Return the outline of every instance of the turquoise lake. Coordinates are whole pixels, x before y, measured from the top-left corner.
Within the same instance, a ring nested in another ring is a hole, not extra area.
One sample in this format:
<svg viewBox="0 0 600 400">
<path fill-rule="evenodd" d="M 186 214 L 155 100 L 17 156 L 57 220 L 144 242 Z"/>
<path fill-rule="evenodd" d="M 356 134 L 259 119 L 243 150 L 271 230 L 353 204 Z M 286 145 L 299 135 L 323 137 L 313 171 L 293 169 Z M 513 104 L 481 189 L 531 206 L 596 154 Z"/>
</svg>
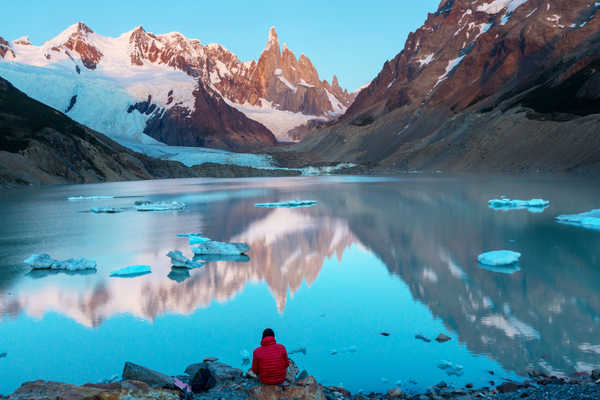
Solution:
<svg viewBox="0 0 600 400">
<path fill-rule="evenodd" d="M 528 368 L 542 369 L 558 375 L 600 367 L 600 231 L 556 223 L 555 216 L 600 209 L 600 186 L 597 181 L 572 178 L 463 177 L 408 175 L 394 178 L 320 177 L 220 180 L 190 179 L 44 187 L 0 192 L 0 355 L 0 394 L 9 394 L 25 381 L 41 379 L 81 384 L 119 376 L 126 360 L 173 375 L 182 374 L 186 366 L 211 355 L 238 368 L 248 368 L 241 354 L 258 346 L 262 330 L 270 326 L 288 350 L 307 349 L 290 357 L 325 385 L 343 385 L 351 391 L 384 391 L 396 386 L 417 392 L 441 381 L 460 386 L 471 383 L 478 387 L 526 376 Z M 215 240 L 250 244 L 246 262 L 214 261 L 187 274 L 172 274 L 168 251 L 179 250 L 191 258 L 191 247 L 176 233 L 199 232 Z M 98 262 L 96 274 L 32 273 L 23 260 L 34 253 L 47 253 L 57 259 L 83 256 Z M 479 253 L 503 249 L 522 252 L 518 271 L 485 269 L 475 261 Z M 492 210 L 486 202 L 503 195 L 516 199 L 545 198 L 551 205 L 541 212 Z M 135 200 L 178 201 L 188 205 L 181 211 L 137 212 L 133 206 Z M 108 277 L 111 270 L 137 264 L 151 265 L 153 273 L 129 279 Z M 254 204 L 297 199 L 317 200 L 316 206 L 296 209 L 260 208 Z M 122 207 L 125 211 L 114 215 L 85 212 L 96 206 Z M 448 343 L 425 342 L 414 337 L 418 333 L 432 340 L 441 332 L 453 338 Z M 67 201 L 70 196 L 112 195 L 115 199 Z M 460 375 L 450 375 L 438 366 L 447 362 L 458 368 Z"/>
</svg>

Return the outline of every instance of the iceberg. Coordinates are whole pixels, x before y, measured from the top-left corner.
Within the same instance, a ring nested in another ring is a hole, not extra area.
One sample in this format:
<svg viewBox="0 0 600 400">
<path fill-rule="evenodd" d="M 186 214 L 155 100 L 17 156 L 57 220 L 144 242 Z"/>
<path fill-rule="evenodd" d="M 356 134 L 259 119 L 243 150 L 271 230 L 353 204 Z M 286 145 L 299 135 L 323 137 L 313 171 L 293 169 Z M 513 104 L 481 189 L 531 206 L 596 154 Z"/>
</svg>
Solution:
<svg viewBox="0 0 600 400">
<path fill-rule="evenodd" d="M 288 208 L 293 208 L 310 207 L 316 205 L 317 201 L 311 200 L 295 200 L 291 201 L 284 202 L 268 203 L 259 203 L 255 204 L 256 207 L 277 208 L 275 207 Z"/>
<path fill-rule="evenodd" d="M 172 202 L 145 202 L 144 204 L 140 204 L 135 206 L 138 211 L 170 211 L 174 210 L 176 211 L 184 209 L 187 204 L 175 201 L 174 201 Z"/>
<path fill-rule="evenodd" d="M 198 256 L 205 255 L 240 255 L 244 254 L 249 251 L 250 247 L 248 244 L 242 243 L 228 243 L 209 240 L 204 242 L 193 248 L 194 254 Z"/>
<path fill-rule="evenodd" d="M 588 212 L 578 214 L 566 215 L 560 215 L 555 218 L 558 223 L 567 224 L 595 230 L 600 230 L 600 209 L 596 209 Z"/>
<path fill-rule="evenodd" d="M 198 237 L 202 236 L 202 232 L 196 232 L 198 233 L 191 232 L 189 233 L 178 233 L 177 236 L 178 237 L 190 238 L 191 237 Z"/>
<path fill-rule="evenodd" d="M 206 264 L 203 262 L 199 263 L 191 260 L 186 257 L 179 251 L 171 251 L 165 255 L 171 259 L 171 263 L 173 267 L 180 268 L 192 269 L 201 267 Z"/>
<path fill-rule="evenodd" d="M 550 201 L 542 199 L 520 200 L 513 200 L 503 197 L 499 199 L 493 199 L 488 201 L 489 207 L 495 210 L 505 211 L 514 210 L 521 210 L 526 209 L 530 212 L 535 213 L 539 213 L 544 211 L 550 205 Z"/>
<path fill-rule="evenodd" d="M 94 207 L 90 209 L 91 214 L 92 213 L 99 214 L 106 213 L 111 214 L 115 213 L 119 213 L 123 211 L 123 209 L 111 207 Z"/>
<path fill-rule="evenodd" d="M 485 253 L 478 256 L 478 261 L 482 264 L 489 266 L 502 266 L 515 264 L 520 260 L 521 254 L 517 252 L 506 250 L 499 250 Z"/>
<path fill-rule="evenodd" d="M 75 196 L 73 197 L 68 197 L 67 200 L 72 201 L 92 200 L 98 200 L 113 199 L 116 197 L 114 196 Z"/>
<path fill-rule="evenodd" d="M 80 257 L 81 258 L 71 258 L 63 261 L 59 261 L 51 258 L 48 254 L 34 254 L 23 261 L 35 270 L 54 270 L 75 271 L 96 270 L 97 265 L 95 261 Z"/>
<path fill-rule="evenodd" d="M 115 270 L 110 273 L 110 277 L 134 277 L 143 275 L 151 273 L 151 267 L 146 265 L 134 265 Z"/>
<path fill-rule="evenodd" d="M 189 245 L 194 245 L 210 241 L 210 239 L 205 237 L 197 236 L 191 236 L 187 239 L 189 240 Z"/>
</svg>

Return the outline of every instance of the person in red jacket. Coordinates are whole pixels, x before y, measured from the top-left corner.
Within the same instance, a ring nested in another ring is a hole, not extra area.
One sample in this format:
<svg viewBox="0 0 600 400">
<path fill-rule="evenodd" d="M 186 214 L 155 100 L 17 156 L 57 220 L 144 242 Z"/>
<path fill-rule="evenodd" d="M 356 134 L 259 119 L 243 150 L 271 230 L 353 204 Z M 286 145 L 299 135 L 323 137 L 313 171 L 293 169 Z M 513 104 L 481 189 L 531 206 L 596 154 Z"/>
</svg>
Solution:
<svg viewBox="0 0 600 400">
<path fill-rule="evenodd" d="M 283 383 L 286 377 L 287 369 L 289 362 L 286 349 L 283 345 L 276 343 L 274 331 L 268 328 L 263 331 L 261 346 L 255 349 L 253 353 L 252 370 L 263 384 L 274 385 Z"/>
</svg>

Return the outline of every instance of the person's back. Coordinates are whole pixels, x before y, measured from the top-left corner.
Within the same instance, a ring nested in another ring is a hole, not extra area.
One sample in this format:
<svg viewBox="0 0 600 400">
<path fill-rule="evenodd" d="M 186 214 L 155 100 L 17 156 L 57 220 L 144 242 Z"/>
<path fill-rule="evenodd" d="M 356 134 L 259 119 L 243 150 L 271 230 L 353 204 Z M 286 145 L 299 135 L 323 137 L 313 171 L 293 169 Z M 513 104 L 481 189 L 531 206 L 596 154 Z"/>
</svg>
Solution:
<svg viewBox="0 0 600 400">
<path fill-rule="evenodd" d="M 283 383 L 286 377 L 287 369 L 289 362 L 286 349 L 283 345 L 277 344 L 274 336 L 274 332 L 270 329 L 265 329 L 261 342 L 261 346 L 254 350 L 253 355 L 252 369 L 262 383 L 267 384 L 274 385 Z"/>
</svg>

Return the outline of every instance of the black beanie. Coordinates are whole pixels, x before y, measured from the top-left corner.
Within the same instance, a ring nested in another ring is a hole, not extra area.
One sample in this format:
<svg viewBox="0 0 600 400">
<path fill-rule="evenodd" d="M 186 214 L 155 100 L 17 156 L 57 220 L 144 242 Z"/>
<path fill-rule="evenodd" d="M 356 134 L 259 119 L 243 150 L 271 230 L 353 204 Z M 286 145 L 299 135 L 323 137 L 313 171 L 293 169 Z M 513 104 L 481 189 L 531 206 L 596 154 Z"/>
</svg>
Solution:
<svg viewBox="0 0 600 400">
<path fill-rule="evenodd" d="M 262 337 L 264 340 L 264 338 L 269 336 L 274 337 L 275 335 L 273 330 L 269 328 L 268 328 L 263 331 Z"/>
</svg>

